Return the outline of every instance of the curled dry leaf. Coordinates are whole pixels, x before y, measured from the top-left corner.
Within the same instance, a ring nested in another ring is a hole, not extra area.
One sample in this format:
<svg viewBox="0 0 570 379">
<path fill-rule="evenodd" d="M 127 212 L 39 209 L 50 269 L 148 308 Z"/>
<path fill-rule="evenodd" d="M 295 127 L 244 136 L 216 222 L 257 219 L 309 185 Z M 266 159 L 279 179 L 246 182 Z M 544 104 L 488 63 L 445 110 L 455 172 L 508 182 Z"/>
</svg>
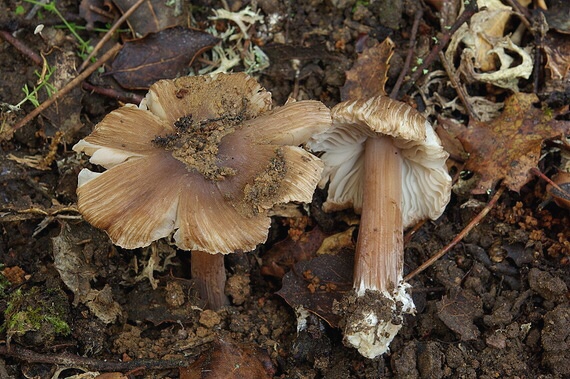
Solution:
<svg viewBox="0 0 570 379">
<path fill-rule="evenodd" d="M 546 58 L 546 62 L 545 66 L 547 75 L 545 75 L 545 86 L 549 91 L 545 92 L 557 91 L 566 92 L 570 78 L 570 40 L 569 36 L 553 32 L 549 32 L 545 37 L 543 41 L 543 50 Z"/>
<path fill-rule="evenodd" d="M 518 45 L 509 35 L 504 35 L 507 23 L 511 17 L 512 11 L 510 7 L 506 6 L 499 0 L 478 0 L 479 12 L 472 17 L 471 22 L 460 27 L 454 35 L 445 54 L 448 62 L 454 62 L 457 55 L 461 55 L 460 64 L 458 69 L 470 82 L 479 81 L 492 84 L 499 87 L 518 91 L 518 79 L 523 78 L 528 79 L 533 69 L 532 59 L 529 53 Z"/>
</svg>

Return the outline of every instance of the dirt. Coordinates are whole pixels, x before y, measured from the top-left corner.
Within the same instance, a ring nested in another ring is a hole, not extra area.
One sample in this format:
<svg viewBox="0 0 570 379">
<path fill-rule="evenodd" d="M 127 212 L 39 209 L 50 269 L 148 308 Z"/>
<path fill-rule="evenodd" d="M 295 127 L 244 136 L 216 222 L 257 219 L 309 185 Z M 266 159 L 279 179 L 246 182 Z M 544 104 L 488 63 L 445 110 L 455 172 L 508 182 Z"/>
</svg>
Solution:
<svg viewBox="0 0 570 379">
<path fill-rule="evenodd" d="M 0 177 L 0 322 L 0 378 L 51 378 L 58 372 L 61 379 L 87 371 L 121 372 L 129 377 L 162 378 L 184 377 L 178 366 L 215 367 L 206 362 L 222 362 L 231 355 L 254 360 L 254 376 L 286 378 L 570 378 L 570 215 L 568 209 L 546 201 L 546 183 L 535 178 L 518 193 L 506 191 L 484 220 L 444 257 L 410 281 L 417 314 L 405 316 L 402 328 L 391 344 L 389 353 L 371 361 L 344 345 L 341 331 L 312 313 L 305 315 L 306 327 L 298 332 L 296 311 L 276 292 L 282 287 L 281 277 L 261 275 L 276 243 L 317 227 L 329 234 L 345 232 L 358 217 L 349 211 L 326 214 L 319 209 L 327 194 L 319 189 L 310 208 L 296 207 L 289 217 L 274 217 L 268 241 L 252 252 L 227 255 L 227 291 L 232 305 L 218 311 L 204 310 L 190 277 L 189 254 L 161 241 L 147 248 L 125 250 L 112 245 L 105 234 L 84 222 L 74 206 L 78 172 L 89 163 L 69 148 L 92 131 L 95 124 L 120 104 L 114 99 L 77 88 L 77 108 L 62 105 L 55 115 L 42 115 L 8 137 L 1 130 Z M 258 2 L 264 14 L 280 14 L 262 41 L 272 64 L 256 76 L 280 106 L 290 97 L 320 100 L 330 107 L 338 103 L 345 70 L 349 69 L 363 44 L 390 36 L 396 44 L 386 88 L 394 85 L 405 58 L 415 11 L 425 5 L 416 0 L 360 2 L 347 0 L 282 2 L 267 0 Z M 469 194 L 471 173 L 463 173 L 442 218 L 422 224 L 406 243 L 405 271 L 412 271 L 453 239 L 483 207 L 490 196 Z M 36 23 L 14 14 L 16 3 L 30 10 L 30 4 L 0 0 L 0 29 L 9 31 L 33 50 L 45 52 L 50 65 L 63 53 L 76 51 L 73 39 L 52 25 L 60 23 L 51 15 L 45 15 L 46 31 L 41 35 L 33 33 Z M 23 97 L 22 86 L 36 84 L 40 67 L 0 38 L 0 102 L 16 105 Z M 417 49 L 424 51 L 438 21 L 433 8 L 426 7 Z M 217 1 L 192 2 L 199 24 L 208 24 L 206 7 L 222 7 Z M 58 1 L 58 8 L 72 20 L 82 23 L 76 2 Z M 2 122 L 13 123 L 35 108 L 27 102 L 17 113 L 2 112 Z M 560 154 L 545 154 L 543 170 L 560 165 Z M 287 270 L 296 275 L 293 258 L 287 257 Z M 81 31 L 84 37 L 98 39 L 96 32 Z M 303 220 L 301 231 L 296 233 L 293 220 Z M 229 1 L 230 6 L 240 10 L 245 3 Z M 58 130 L 62 117 L 73 122 Z M 479 86 L 480 96 L 488 95 L 485 86 Z M 112 361 L 125 366 L 107 366 Z M 48 97 L 41 91 L 40 101 Z M 156 364 L 164 360 L 171 366 Z"/>
</svg>

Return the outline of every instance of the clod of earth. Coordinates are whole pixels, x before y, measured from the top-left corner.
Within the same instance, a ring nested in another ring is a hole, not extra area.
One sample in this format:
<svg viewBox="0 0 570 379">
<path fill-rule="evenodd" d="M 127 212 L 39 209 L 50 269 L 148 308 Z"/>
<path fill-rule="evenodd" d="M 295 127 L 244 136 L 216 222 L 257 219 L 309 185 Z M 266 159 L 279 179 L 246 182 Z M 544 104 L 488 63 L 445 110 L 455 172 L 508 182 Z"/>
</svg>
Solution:
<svg viewBox="0 0 570 379">
<path fill-rule="evenodd" d="M 270 223 L 268 211 L 273 205 L 293 201 L 310 202 L 322 170 L 322 162 L 299 146 L 316 133 L 324 131 L 330 126 L 330 111 L 319 101 L 290 102 L 280 108 L 271 110 L 271 94 L 263 89 L 254 79 L 242 73 L 162 80 L 154 84 L 140 106 L 127 105 L 110 113 L 96 127 L 92 134 L 76 144 L 73 150 L 91 155 L 90 162 L 104 167 L 106 171 L 100 174 L 84 168 L 79 175 L 78 208 L 88 222 L 106 231 L 115 244 L 128 249 L 146 246 L 155 240 L 173 235 L 175 243 L 181 249 L 193 251 L 193 272 L 212 308 L 225 305 L 223 255 L 237 251 L 249 251 L 266 240 Z"/>
</svg>

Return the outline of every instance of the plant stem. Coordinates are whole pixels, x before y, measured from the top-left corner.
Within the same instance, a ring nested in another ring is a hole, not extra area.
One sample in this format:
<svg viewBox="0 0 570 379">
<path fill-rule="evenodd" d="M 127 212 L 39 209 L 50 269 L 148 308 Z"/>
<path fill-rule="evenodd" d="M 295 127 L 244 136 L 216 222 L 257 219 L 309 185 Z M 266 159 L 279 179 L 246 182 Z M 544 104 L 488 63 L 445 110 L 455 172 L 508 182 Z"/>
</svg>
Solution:
<svg viewBox="0 0 570 379">
<path fill-rule="evenodd" d="M 402 160 L 400 150 L 393 145 L 391 137 L 377 137 L 366 140 L 364 155 L 364 165 L 365 175 L 362 212 L 356 250 L 354 280 L 354 288 L 359 296 L 363 296 L 367 289 L 392 293 L 401 279 L 403 267 L 403 224 L 401 211 L 402 191 Z"/>
</svg>

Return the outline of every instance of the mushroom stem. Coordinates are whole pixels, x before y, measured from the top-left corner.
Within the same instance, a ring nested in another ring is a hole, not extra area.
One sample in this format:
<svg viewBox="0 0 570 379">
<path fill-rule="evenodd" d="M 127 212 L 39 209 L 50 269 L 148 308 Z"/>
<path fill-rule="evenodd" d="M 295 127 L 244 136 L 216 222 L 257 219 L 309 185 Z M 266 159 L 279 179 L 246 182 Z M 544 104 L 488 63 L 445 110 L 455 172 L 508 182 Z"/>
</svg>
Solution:
<svg viewBox="0 0 570 379">
<path fill-rule="evenodd" d="M 223 254 L 212 254 L 202 251 L 196 250 L 191 252 L 191 274 L 197 285 L 201 297 L 206 303 L 206 307 L 213 310 L 217 310 L 229 303 L 228 299 L 224 292 L 226 279 Z"/>
<path fill-rule="evenodd" d="M 403 225 L 401 209 L 402 195 L 402 159 L 400 150 L 392 144 L 392 138 L 385 136 L 371 137 L 367 139 L 364 152 L 364 171 L 363 200 L 360 227 L 357 241 L 354 274 L 354 288 L 359 296 L 363 296 L 366 290 L 374 290 L 389 294 L 394 293 L 402 276 L 403 264 Z"/>
</svg>

